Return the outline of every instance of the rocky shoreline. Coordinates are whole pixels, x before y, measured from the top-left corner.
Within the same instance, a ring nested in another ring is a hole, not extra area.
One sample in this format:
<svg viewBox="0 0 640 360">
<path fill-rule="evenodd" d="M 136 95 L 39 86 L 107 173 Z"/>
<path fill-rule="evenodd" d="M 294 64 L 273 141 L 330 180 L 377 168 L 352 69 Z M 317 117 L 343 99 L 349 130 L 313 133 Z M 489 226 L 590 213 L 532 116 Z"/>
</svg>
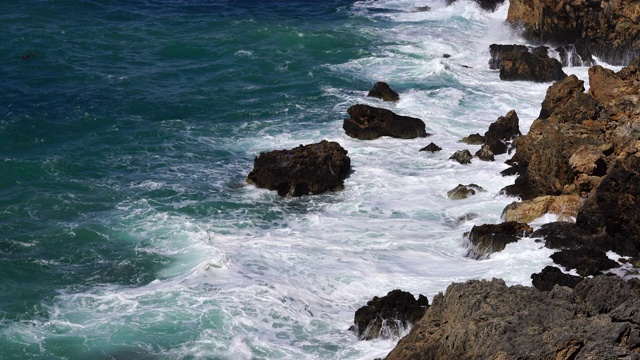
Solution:
<svg viewBox="0 0 640 360">
<path fill-rule="evenodd" d="M 640 24 L 640 3 L 631 0 L 609 1 L 587 0 L 577 1 L 511 0 L 507 21 L 522 31 L 524 37 L 542 46 L 495 44 L 489 50 L 489 67 L 499 70 L 501 80 L 556 81 L 548 89 L 539 114 L 526 135 L 520 134 L 516 109 L 494 122 L 484 135 L 473 134 L 462 141 L 483 146 L 474 156 L 484 161 L 494 161 L 494 154 L 514 153 L 502 175 L 517 175 L 515 183 L 503 189 L 502 193 L 521 198 L 504 209 L 504 223 L 475 226 L 466 236 L 470 257 L 482 259 L 523 237 L 535 237 L 544 247 L 559 250 L 550 257 L 560 267 L 548 267 L 531 276 L 534 287 L 506 286 L 502 280 L 476 281 L 450 285 L 444 294 L 437 294 L 431 307 L 422 294 L 416 302 L 412 295 L 396 290 L 381 298 L 375 298 L 357 312 L 353 330 L 361 340 L 395 337 L 414 325 L 386 359 L 562 359 L 613 358 L 640 359 L 640 281 L 603 273 L 622 264 L 606 255 L 612 251 L 634 266 L 640 265 L 640 58 Z M 350 160 L 338 143 L 321 142 L 338 148 L 296 155 L 292 152 L 319 148 L 319 144 L 262 154 L 258 157 L 252 174 L 262 171 L 270 179 L 289 178 L 291 183 L 263 187 L 277 190 L 281 196 L 298 196 L 342 189 L 342 180 L 349 174 Z M 405 139 L 428 136 L 423 120 L 395 114 L 388 110 L 358 104 L 349 108 L 343 127 L 348 136 L 364 140 L 387 136 Z M 589 90 L 585 91 L 585 82 L 562 72 L 563 64 L 593 64 L 592 54 L 610 63 L 627 65 L 617 73 L 597 65 L 589 68 Z M 385 101 L 398 101 L 399 97 L 386 83 L 376 83 L 369 94 Z M 447 195 L 452 199 L 463 198 L 483 189 L 474 184 L 461 185 Z M 535 231 L 528 223 L 546 214 L 556 214 L 559 221 L 546 224 Z M 459 150 L 450 158 L 465 165 L 473 160 L 469 150 Z M 493 11 L 504 0 L 476 0 L 486 11 Z M 270 171 L 258 169 L 267 157 L 275 164 Z M 550 58 L 547 45 L 554 46 L 562 61 Z M 313 186 L 296 184 L 302 173 Z M 432 143 L 420 151 L 440 151 L 439 147 Z M 331 163 L 340 162 L 340 175 L 336 176 Z M 304 167 L 291 161 L 292 157 L 304 159 Z M 329 184 L 315 184 L 320 177 L 329 179 Z M 251 174 L 248 181 L 262 187 Z M 573 269 L 579 276 L 565 273 Z"/>
</svg>

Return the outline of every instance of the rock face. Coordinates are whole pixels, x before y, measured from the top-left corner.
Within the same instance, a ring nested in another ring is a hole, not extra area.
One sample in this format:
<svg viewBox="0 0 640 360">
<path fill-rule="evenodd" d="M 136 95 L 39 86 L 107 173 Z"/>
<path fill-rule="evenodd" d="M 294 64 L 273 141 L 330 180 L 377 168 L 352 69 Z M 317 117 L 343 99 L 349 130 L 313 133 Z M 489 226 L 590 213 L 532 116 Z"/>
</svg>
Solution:
<svg viewBox="0 0 640 360">
<path fill-rule="evenodd" d="M 471 230 L 468 236 L 470 244 L 470 248 L 468 256 L 478 259 L 487 258 L 491 253 L 502 251 L 507 244 L 518 241 L 521 237 L 530 235 L 534 231 L 529 225 L 517 222 L 507 222 L 499 224 L 486 224 L 478 226 L 474 226 Z"/>
<path fill-rule="evenodd" d="M 477 184 L 472 184 L 464 185 L 460 184 L 453 189 L 447 192 L 448 198 L 454 200 L 466 199 L 468 197 L 476 194 L 476 192 L 483 191 L 485 190 Z"/>
<path fill-rule="evenodd" d="M 386 360 L 539 359 L 552 359 L 557 360 L 586 359 L 637 358 L 636 350 L 640 345 L 640 300 L 624 281 L 617 277 L 600 276 L 584 280 L 571 289 L 567 287 L 556 287 L 545 293 L 531 287 L 515 286 L 507 287 L 502 280 L 482 281 L 475 280 L 450 285 L 444 294 L 438 294 L 424 316 L 387 356 Z"/>
<path fill-rule="evenodd" d="M 640 54 L 640 4 L 634 0 L 618 0 L 614 1 L 596 0 L 577 1 L 573 0 L 511 0 L 507 20 L 511 24 L 524 28 L 523 37 L 535 42 L 553 43 L 559 45 L 574 45 L 584 59 L 589 51 L 606 62 L 621 65 L 627 64 L 635 55 Z"/>
<path fill-rule="evenodd" d="M 347 155 L 347 150 L 343 149 L 338 143 L 324 140 L 318 143 L 298 147 L 291 150 L 277 150 L 260 154 L 254 161 L 254 167 L 247 178 L 247 182 L 259 187 L 277 191 L 280 196 L 300 196 L 344 189 L 343 181 L 350 173 L 350 159 Z"/>
<path fill-rule="evenodd" d="M 469 151 L 469 150 L 464 149 L 466 150 L 460 150 L 455 152 L 449 159 L 454 160 L 460 163 L 461 164 L 470 164 L 473 157 Z"/>
<path fill-rule="evenodd" d="M 503 117 L 499 117 L 495 122 L 490 125 L 488 130 L 484 135 L 484 144 L 488 146 L 492 153 L 496 155 L 503 154 L 508 151 L 510 142 L 521 135 L 519 128 L 519 119 L 515 110 L 511 110 Z"/>
<path fill-rule="evenodd" d="M 541 82 L 549 82 L 561 80 L 567 76 L 562 69 L 562 65 L 559 61 L 548 56 L 546 49 L 535 48 L 533 52 L 525 51 L 514 51 L 501 54 L 500 61 L 500 80 L 516 81 L 519 80 Z"/>
<path fill-rule="evenodd" d="M 390 101 L 392 102 L 399 101 L 399 94 L 392 90 L 388 84 L 384 82 L 377 82 L 374 86 L 369 92 L 367 96 L 371 97 L 375 97 L 383 100 L 384 101 Z"/>
<path fill-rule="evenodd" d="M 505 0 L 474 0 L 475 2 L 479 4 L 481 8 L 487 11 L 491 11 L 491 12 L 495 11 L 498 6 L 504 3 Z M 447 5 L 450 5 L 456 1 L 457 0 L 447 0 Z"/>
<path fill-rule="evenodd" d="M 601 271 L 619 267 L 618 263 L 608 258 L 604 252 L 591 248 L 580 248 L 578 249 L 565 249 L 551 255 L 551 257 L 555 263 L 561 265 L 567 269 L 575 269 L 580 276 L 587 276 L 598 275 Z"/>
<path fill-rule="evenodd" d="M 506 221 L 517 221 L 529 223 L 536 219 L 541 217 L 546 214 L 558 214 L 558 221 L 573 221 L 577 215 L 580 205 L 580 199 L 578 195 L 560 195 L 558 196 L 543 196 L 522 202 L 515 202 L 507 206 L 503 211 L 502 218 Z"/>
<path fill-rule="evenodd" d="M 440 151 L 443 149 L 434 143 L 432 142 L 425 147 L 419 150 L 419 151 L 436 152 Z"/>
<path fill-rule="evenodd" d="M 359 104 L 349 107 L 348 112 L 351 117 L 343 121 L 343 128 L 348 136 L 364 140 L 371 140 L 376 139 L 382 136 L 388 136 L 396 138 L 409 139 L 420 137 L 426 137 L 425 124 L 421 119 L 411 117 L 398 115 L 389 110 L 373 107 L 366 105 Z"/>
<path fill-rule="evenodd" d="M 420 294 L 417 301 L 411 293 L 398 290 L 393 290 L 385 296 L 381 298 L 375 297 L 364 306 L 357 310 L 355 314 L 354 323 L 350 330 L 354 331 L 360 340 L 369 340 L 377 338 L 381 338 L 386 339 L 399 337 L 405 329 L 414 324 L 423 316 L 428 306 L 428 299 Z"/>
<path fill-rule="evenodd" d="M 546 266 L 540 273 L 532 274 L 531 277 L 533 286 L 540 291 L 551 291 L 555 285 L 565 286 L 571 288 L 573 288 L 582 281 L 582 277 L 563 273 L 559 268 L 551 266 Z"/>
<path fill-rule="evenodd" d="M 528 52 L 527 46 L 523 45 L 517 45 L 491 44 L 489 48 L 491 57 L 490 62 L 489 60 L 490 69 L 499 70 L 501 65 L 502 54 L 513 52 Z"/>
</svg>

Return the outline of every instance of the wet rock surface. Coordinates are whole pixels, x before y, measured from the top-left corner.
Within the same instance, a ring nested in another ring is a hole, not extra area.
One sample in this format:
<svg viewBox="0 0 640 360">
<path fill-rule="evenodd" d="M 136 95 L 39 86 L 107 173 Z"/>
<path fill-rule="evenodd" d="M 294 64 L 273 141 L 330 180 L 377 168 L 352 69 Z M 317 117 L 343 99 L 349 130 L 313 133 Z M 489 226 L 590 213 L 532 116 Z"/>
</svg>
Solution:
<svg viewBox="0 0 640 360">
<path fill-rule="evenodd" d="M 464 149 L 466 150 L 459 150 L 454 153 L 449 159 L 454 160 L 461 164 L 470 164 L 473 157 L 469 150 Z"/>
<path fill-rule="evenodd" d="M 442 150 L 443 149 L 434 143 L 432 142 L 425 147 L 419 150 L 420 151 L 433 152 L 437 152 Z"/>
<path fill-rule="evenodd" d="M 428 136 L 425 130 L 425 123 L 420 119 L 407 116 L 398 115 L 389 110 L 361 104 L 351 106 L 348 110 L 349 118 L 344 120 L 343 124 L 343 128 L 348 136 L 364 140 L 372 140 L 383 136 L 387 136 L 396 138 L 409 139 Z"/>
<path fill-rule="evenodd" d="M 400 100 L 399 94 L 392 90 L 388 84 L 384 82 L 377 82 L 373 87 L 368 93 L 367 97 L 373 97 L 381 99 L 384 101 L 388 101 L 393 102 Z"/>
<path fill-rule="evenodd" d="M 498 6 L 504 3 L 505 0 L 472 0 L 475 2 L 479 4 L 481 8 L 487 11 L 491 11 L 491 12 L 495 11 Z M 447 0 L 447 5 L 449 5 L 453 4 L 457 0 Z"/>
<path fill-rule="evenodd" d="M 532 285 L 537 289 L 541 291 L 551 291 L 555 285 L 565 286 L 571 288 L 575 288 L 576 285 L 582 281 L 582 277 L 564 273 L 559 268 L 551 266 L 547 266 L 539 273 L 535 273 L 531 275 Z"/>
<path fill-rule="evenodd" d="M 460 184 L 453 189 L 447 192 L 447 197 L 452 200 L 456 200 L 465 199 L 470 196 L 474 195 L 478 192 L 485 191 L 483 188 L 476 184 L 472 184 L 464 185 Z"/>
<path fill-rule="evenodd" d="M 468 236 L 470 247 L 468 256 L 477 259 L 487 258 L 490 254 L 504 250 L 506 245 L 517 241 L 522 237 L 531 235 L 534 231 L 529 225 L 513 221 L 499 224 L 486 224 L 473 227 Z"/>
</svg>

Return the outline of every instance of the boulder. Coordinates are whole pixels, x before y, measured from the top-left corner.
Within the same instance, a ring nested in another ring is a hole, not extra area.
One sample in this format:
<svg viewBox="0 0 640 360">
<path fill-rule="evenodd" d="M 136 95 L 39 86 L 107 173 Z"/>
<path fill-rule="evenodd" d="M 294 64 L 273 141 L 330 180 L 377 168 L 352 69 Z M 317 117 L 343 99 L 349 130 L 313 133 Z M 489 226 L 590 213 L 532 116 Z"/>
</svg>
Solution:
<svg viewBox="0 0 640 360">
<path fill-rule="evenodd" d="M 612 268 L 616 268 L 620 266 L 616 261 L 609 259 L 603 251 L 593 248 L 579 248 L 577 249 L 566 249 L 555 253 L 550 256 L 555 263 L 564 267 L 567 269 L 576 269 L 577 273 L 583 277 L 597 275 L 601 272 Z"/>
<path fill-rule="evenodd" d="M 347 151 L 337 143 L 324 140 L 318 143 L 298 147 L 290 150 L 278 150 L 262 153 L 254 159 L 254 166 L 247 178 L 247 182 L 258 187 L 274 190 L 281 196 L 291 196 L 295 197 L 310 194 L 317 194 L 329 191 L 343 190 L 344 186 L 343 181 L 350 173 L 350 159 L 347 155 Z"/>
<path fill-rule="evenodd" d="M 411 293 L 399 290 L 393 290 L 385 296 L 381 298 L 375 297 L 364 306 L 358 309 L 355 314 L 354 323 L 350 330 L 355 332 L 360 340 L 369 340 L 377 338 L 389 339 L 392 338 L 397 338 L 410 326 L 418 321 L 424 314 L 428 306 L 428 299 L 420 294 L 417 301 Z"/>
<path fill-rule="evenodd" d="M 473 157 L 469 151 L 470 150 L 464 149 L 466 150 L 460 150 L 455 152 L 449 159 L 454 160 L 460 163 L 461 164 L 470 164 Z"/>
<path fill-rule="evenodd" d="M 460 184 L 453 189 L 447 192 L 448 199 L 455 200 L 465 199 L 468 197 L 476 194 L 476 192 L 485 191 L 483 188 L 476 184 L 472 184 L 464 185 Z"/>
<path fill-rule="evenodd" d="M 541 291 L 551 291 L 555 285 L 565 286 L 571 288 L 573 288 L 582 281 L 582 277 L 564 273 L 559 268 L 551 266 L 547 266 L 539 273 L 535 273 L 531 275 L 532 285 L 537 289 Z"/>
<path fill-rule="evenodd" d="M 483 9 L 487 11 L 491 11 L 491 12 L 495 11 L 498 6 L 504 3 L 505 0 L 472 0 L 475 2 Z M 451 5 L 453 3 L 457 1 L 455 0 L 447 0 L 447 5 Z"/>
<path fill-rule="evenodd" d="M 519 285 L 507 287 L 502 280 L 471 280 L 464 283 L 452 283 L 446 291 L 435 296 L 432 304 L 423 317 L 387 356 L 385 360 L 407 360 L 428 359 L 451 360 L 492 359 L 552 359 L 557 360 L 586 359 L 637 358 L 637 349 L 640 345 L 640 308 L 638 298 L 624 281 L 617 277 L 599 276 L 581 281 L 574 289 L 561 286 L 555 287 L 549 291 L 540 291 L 534 288 Z"/>
<path fill-rule="evenodd" d="M 367 97 L 375 97 L 383 100 L 384 101 L 389 101 L 394 102 L 399 101 L 399 94 L 392 90 L 388 84 L 384 82 L 376 82 L 373 87 L 368 93 Z"/>
<path fill-rule="evenodd" d="M 558 221 L 573 221 L 577 215 L 580 205 L 580 199 L 578 195 L 568 195 L 550 196 L 548 195 L 535 198 L 534 199 L 520 202 L 514 202 L 509 205 L 503 210 L 502 217 L 504 221 L 517 221 L 529 223 L 536 219 L 541 217 L 546 214 L 558 214 Z"/>
<path fill-rule="evenodd" d="M 494 153 L 491 150 L 489 145 L 485 144 L 481 146 L 481 147 L 475 154 L 475 156 L 484 161 L 495 161 Z"/>
<path fill-rule="evenodd" d="M 460 142 L 465 143 L 469 145 L 479 145 L 484 144 L 485 139 L 484 136 L 483 136 L 478 133 L 474 134 L 472 134 L 460 140 Z"/>
<path fill-rule="evenodd" d="M 501 64 L 502 54 L 513 52 L 528 52 L 528 47 L 524 45 L 514 45 L 492 44 L 489 46 L 491 58 L 489 62 L 490 69 L 496 70 L 500 70 Z"/>
<path fill-rule="evenodd" d="M 420 119 L 411 117 L 398 115 L 389 110 L 373 107 L 366 105 L 359 104 L 349 107 L 348 112 L 351 117 L 343 121 L 343 128 L 348 136 L 364 140 L 371 140 L 376 139 L 382 136 L 387 136 L 404 139 L 411 139 L 419 137 L 425 137 L 428 135 L 425 130 L 425 123 Z"/>
<path fill-rule="evenodd" d="M 509 148 L 509 143 L 516 138 L 522 135 L 519 129 L 519 119 L 515 110 L 511 110 L 504 116 L 499 117 L 494 123 L 490 124 L 488 131 L 484 135 L 484 144 L 488 146 L 492 153 L 496 155 L 503 154 L 507 152 Z"/>
<path fill-rule="evenodd" d="M 507 244 L 518 241 L 520 237 L 529 236 L 534 230 L 528 225 L 524 223 L 514 222 L 506 222 L 499 224 L 486 224 L 473 227 L 468 235 L 468 239 L 470 243 L 470 249 L 467 256 L 477 259 L 487 258 L 490 254 L 504 250 Z"/>
<path fill-rule="evenodd" d="M 569 67 L 584 66 L 589 67 L 595 65 L 595 62 L 585 42 L 583 41 L 577 41 L 576 43 L 557 47 L 555 50 L 560 56 L 560 61 L 563 67 Z"/>
<path fill-rule="evenodd" d="M 640 4 L 634 0 L 601 1 L 597 0 L 576 1 L 572 0 L 511 0 L 506 21 L 523 30 L 523 36 L 530 41 L 542 43 L 550 43 L 563 46 L 573 44 L 583 59 L 591 52 L 602 60 L 615 65 L 625 65 L 633 58 L 634 54 L 640 53 Z"/>
<path fill-rule="evenodd" d="M 419 150 L 419 151 L 436 152 L 440 151 L 443 149 L 434 143 L 432 142 L 425 147 Z"/>
<path fill-rule="evenodd" d="M 415 12 L 424 12 L 432 10 L 430 6 L 416 6 L 414 9 Z"/>
<path fill-rule="evenodd" d="M 551 58 L 547 55 L 540 52 L 533 53 L 526 51 L 504 53 L 501 55 L 500 68 L 500 79 L 510 81 L 520 81 L 551 82 L 561 80 L 567 76 L 562 69 L 562 65 L 558 60 Z"/>
<path fill-rule="evenodd" d="M 599 148 L 593 145 L 583 145 L 574 152 L 569 159 L 569 163 L 574 173 L 578 175 L 582 174 L 598 176 L 603 176 L 606 174 L 607 166 L 605 160 L 605 156 Z"/>
</svg>

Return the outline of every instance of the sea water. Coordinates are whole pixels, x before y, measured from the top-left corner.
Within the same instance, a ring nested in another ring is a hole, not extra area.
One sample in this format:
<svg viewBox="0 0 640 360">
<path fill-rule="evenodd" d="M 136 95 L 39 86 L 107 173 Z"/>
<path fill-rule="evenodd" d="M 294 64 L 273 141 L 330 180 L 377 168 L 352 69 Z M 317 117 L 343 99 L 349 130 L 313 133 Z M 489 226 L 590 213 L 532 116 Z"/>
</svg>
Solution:
<svg viewBox="0 0 640 360">
<path fill-rule="evenodd" d="M 398 339 L 361 342 L 349 330 L 355 310 L 372 298 L 398 288 L 432 298 L 452 282 L 500 277 L 510 284 L 530 284 L 530 274 L 551 263 L 549 251 L 533 239 L 525 239 L 482 261 L 469 259 L 463 234 L 475 225 L 500 222 L 501 210 L 516 199 L 499 194 L 514 178 L 499 175 L 510 155 L 498 155 L 495 162 L 474 161 L 466 166 L 447 159 L 455 150 L 480 148 L 458 142 L 464 135 L 486 132 L 488 125 L 514 108 L 524 134 L 538 114 L 548 83 L 504 82 L 488 66 L 490 43 L 527 43 L 505 24 L 508 2 L 492 14 L 465 0 L 448 7 L 443 0 L 292 1 L 217 0 L 159 1 L 55 0 L 6 3 L 0 11 L 0 331 L 0 359 L 369 359 L 386 356 Z M 349 151 L 353 169 L 343 191 L 291 199 L 244 183 L 258 153 L 326 140 L 336 141 Z M 348 107 L 359 102 L 423 119 L 431 137 L 411 140 L 384 138 L 367 142 L 347 137 L 341 127 Z M 365 96 L 376 81 L 387 81 L 401 96 L 398 103 L 385 103 Z M 477 183 L 486 190 L 464 200 L 450 201 L 445 194 L 459 184 Z M 418 152 L 432 140 L 444 149 L 436 153 Z M 564 68 L 586 80 L 587 68 Z"/>
</svg>

